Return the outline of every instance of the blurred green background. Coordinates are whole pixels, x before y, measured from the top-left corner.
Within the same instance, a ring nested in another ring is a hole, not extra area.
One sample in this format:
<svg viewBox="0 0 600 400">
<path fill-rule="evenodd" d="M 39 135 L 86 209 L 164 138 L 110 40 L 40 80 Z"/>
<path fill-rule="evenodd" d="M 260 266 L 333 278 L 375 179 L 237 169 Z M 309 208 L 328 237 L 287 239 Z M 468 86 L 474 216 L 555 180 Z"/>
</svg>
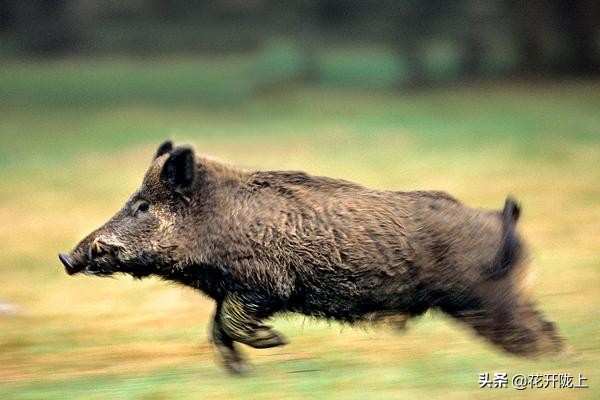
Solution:
<svg viewBox="0 0 600 400">
<path fill-rule="evenodd" d="M 591 2 L 570 2 L 575 12 L 559 1 L 524 6 L 510 1 L 400 2 L 306 1 L 301 8 L 294 2 L 248 1 L 201 2 L 194 6 L 177 1 L 72 2 L 2 2 L 0 12 L 0 399 L 53 399 L 342 398 L 347 399 L 416 398 L 495 398 L 595 399 L 600 396 L 600 295 L 600 81 L 597 69 L 599 43 L 575 49 L 568 41 L 591 32 L 597 38 L 597 6 Z M 533 291 L 541 309 L 557 323 L 576 355 L 552 359 L 528 360 L 505 355 L 442 314 L 428 313 L 399 334 L 387 328 L 351 328 L 288 315 L 271 321 L 292 341 L 287 347 L 263 350 L 244 349 L 255 368 L 245 377 L 230 377 L 220 367 L 206 335 L 213 303 L 193 290 L 151 279 L 67 277 L 55 254 L 70 249 L 79 239 L 109 218 L 138 186 L 157 145 L 164 139 L 193 144 L 198 152 L 248 169 L 294 169 L 356 181 L 374 188 L 400 190 L 434 189 L 448 191 L 469 205 L 499 209 L 508 193 L 517 196 L 525 210 L 519 225 L 531 247 L 536 280 Z M 478 389 L 479 372 L 582 374 L 589 389 Z M 538 15 L 535 24 L 525 16 Z"/>
</svg>

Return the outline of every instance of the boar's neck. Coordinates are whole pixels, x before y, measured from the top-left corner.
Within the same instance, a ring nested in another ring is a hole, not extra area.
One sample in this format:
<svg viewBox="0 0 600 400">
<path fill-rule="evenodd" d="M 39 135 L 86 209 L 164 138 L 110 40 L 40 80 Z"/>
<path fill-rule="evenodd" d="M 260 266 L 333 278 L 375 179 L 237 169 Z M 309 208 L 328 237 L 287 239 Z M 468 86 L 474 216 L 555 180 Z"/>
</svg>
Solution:
<svg viewBox="0 0 600 400">
<path fill-rule="evenodd" d="M 230 278 L 225 267 L 216 264 L 202 263 L 198 263 L 180 267 L 173 267 L 167 270 L 163 270 L 157 274 L 162 279 L 179 283 L 200 290 L 210 297 L 216 300 L 222 299 L 227 287 L 229 287 Z"/>
</svg>

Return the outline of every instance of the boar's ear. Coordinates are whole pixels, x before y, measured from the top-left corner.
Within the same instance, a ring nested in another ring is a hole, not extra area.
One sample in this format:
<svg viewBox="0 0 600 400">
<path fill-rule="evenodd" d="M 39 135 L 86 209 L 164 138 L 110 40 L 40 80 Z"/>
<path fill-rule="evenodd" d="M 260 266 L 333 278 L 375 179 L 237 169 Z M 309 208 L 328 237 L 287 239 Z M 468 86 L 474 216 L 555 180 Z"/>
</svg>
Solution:
<svg viewBox="0 0 600 400">
<path fill-rule="evenodd" d="M 154 159 L 155 159 L 167 153 L 171 152 L 173 148 L 173 144 L 172 141 L 168 140 L 168 141 L 163 142 L 158 148 L 155 154 Z"/>
<path fill-rule="evenodd" d="M 195 156 L 192 149 L 183 147 L 179 147 L 172 151 L 169 157 L 164 164 L 161 174 L 162 178 L 176 191 L 179 191 L 187 189 L 192 185 L 195 173 Z"/>
</svg>

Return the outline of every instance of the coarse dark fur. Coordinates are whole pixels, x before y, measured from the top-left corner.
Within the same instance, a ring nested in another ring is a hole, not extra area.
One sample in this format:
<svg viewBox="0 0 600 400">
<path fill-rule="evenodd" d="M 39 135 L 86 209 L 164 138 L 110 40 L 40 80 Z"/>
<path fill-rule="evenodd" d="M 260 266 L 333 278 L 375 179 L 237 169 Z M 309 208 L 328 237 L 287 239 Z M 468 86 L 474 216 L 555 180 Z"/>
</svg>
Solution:
<svg viewBox="0 0 600 400">
<path fill-rule="evenodd" d="M 140 188 L 111 220 L 80 242 L 72 253 L 59 255 L 69 274 L 80 272 L 97 275 L 126 273 L 138 278 L 153 275 L 199 289 L 217 302 L 211 335 L 227 367 L 234 372 L 241 372 L 247 367 L 233 342 L 241 342 L 257 348 L 278 346 L 287 343 L 280 334 L 262 322 L 278 312 L 293 312 L 350 323 L 388 318 L 401 322 L 432 309 L 438 309 L 465 323 L 491 342 L 514 354 L 533 355 L 562 350 L 563 344 L 553 324 L 546 321 L 530 302 L 523 284 L 527 276 L 525 247 L 514 227 L 521 211 L 514 200 L 507 199 L 502 212 L 469 208 L 444 192 L 426 191 L 407 192 L 374 190 L 343 180 L 312 176 L 302 172 L 245 172 L 216 161 L 196 157 L 189 147 L 174 147 L 168 141 L 160 146 Z"/>
</svg>

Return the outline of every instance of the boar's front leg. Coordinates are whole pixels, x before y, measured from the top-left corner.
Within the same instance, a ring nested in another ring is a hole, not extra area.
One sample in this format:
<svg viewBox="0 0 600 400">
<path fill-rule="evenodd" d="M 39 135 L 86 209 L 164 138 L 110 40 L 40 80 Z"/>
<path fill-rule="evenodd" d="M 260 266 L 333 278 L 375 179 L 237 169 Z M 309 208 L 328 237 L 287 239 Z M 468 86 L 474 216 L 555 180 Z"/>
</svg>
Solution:
<svg viewBox="0 0 600 400">
<path fill-rule="evenodd" d="M 212 324 L 212 341 L 220 354 L 225 367 L 232 372 L 239 374 L 248 370 L 248 366 L 240 352 L 235 348 L 233 339 L 224 332 L 220 322 L 220 314 L 221 304 L 218 304 L 217 309 Z"/>
<path fill-rule="evenodd" d="M 276 311 L 273 305 L 263 299 L 257 299 L 253 296 L 229 295 L 222 301 L 218 303 L 213 322 L 212 337 L 215 345 L 223 358 L 225 366 L 234 373 L 241 373 L 249 368 L 240 353 L 235 349 L 234 342 L 240 342 L 256 348 L 268 348 L 283 345 L 288 343 L 280 334 L 269 327 L 260 323 L 263 319 L 267 318 Z"/>
<path fill-rule="evenodd" d="M 287 341 L 277 332 L 272 329 L 268 326 L 262 324 L 261 321 L 271 316 L 276 310 L 273 305 L 264 299 L 249 296 L 229 295 L 223 302 L 221 308 L 219 321 L 224 333 L 235 341 L 248 345 L 255 348 L 268 348 L 287 344 Z"/>
</svg>

